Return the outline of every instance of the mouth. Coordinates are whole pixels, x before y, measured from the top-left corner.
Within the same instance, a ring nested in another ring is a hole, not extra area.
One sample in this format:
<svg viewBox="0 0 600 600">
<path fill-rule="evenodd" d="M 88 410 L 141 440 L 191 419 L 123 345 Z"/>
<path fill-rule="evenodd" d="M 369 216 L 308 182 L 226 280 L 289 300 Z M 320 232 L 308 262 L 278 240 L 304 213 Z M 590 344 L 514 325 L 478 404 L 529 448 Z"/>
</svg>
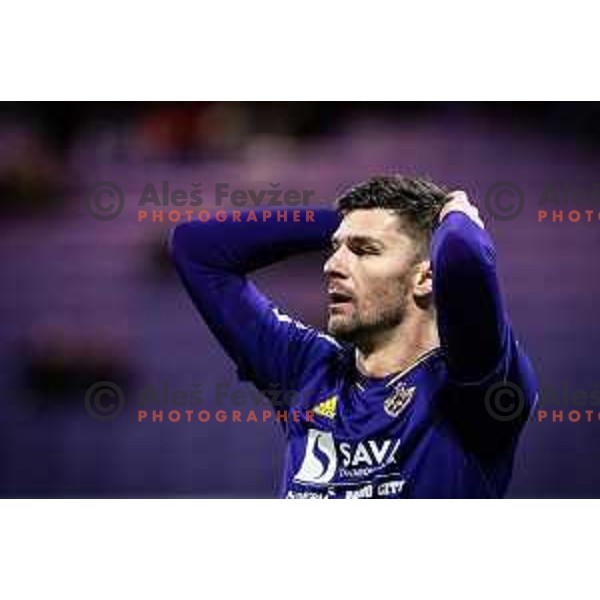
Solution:
<svg viewBox="0 0 600 600">
<path fill-rule="evenodd" d="M 330 310 L 341 309 L 346 307 L 353 303 L 353 298 L 351 294 L 343 290 L 336 289 L 332 289 L 328 291 L 328 306 Z"/>
</svg>

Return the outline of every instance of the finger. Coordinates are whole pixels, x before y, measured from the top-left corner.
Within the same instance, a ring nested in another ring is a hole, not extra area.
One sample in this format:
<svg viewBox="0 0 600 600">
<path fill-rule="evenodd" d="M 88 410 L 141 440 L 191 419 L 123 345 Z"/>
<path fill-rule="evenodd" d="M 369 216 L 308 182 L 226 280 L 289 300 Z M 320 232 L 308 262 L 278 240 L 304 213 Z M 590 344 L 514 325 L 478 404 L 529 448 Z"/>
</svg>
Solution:
<svg viewBox="0 0 600 600">
<path fill-rule="evenodd" d="M 455 200 L 460 201 L 469 202 L 469 200 L 467 194 L 462 190 L 454 190 L 447 195 L 448 201 L 453 201 Z"/>
</svg>

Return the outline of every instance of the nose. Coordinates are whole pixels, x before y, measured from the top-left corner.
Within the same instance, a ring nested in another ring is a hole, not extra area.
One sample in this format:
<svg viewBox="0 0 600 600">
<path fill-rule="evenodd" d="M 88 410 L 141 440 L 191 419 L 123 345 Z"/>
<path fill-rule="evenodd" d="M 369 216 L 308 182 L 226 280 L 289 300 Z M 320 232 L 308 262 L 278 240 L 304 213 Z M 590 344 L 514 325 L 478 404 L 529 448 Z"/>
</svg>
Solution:
<svg viewBox="0 0 600 600">
<path fill-rule="evenodd" d="M 345 278 L 348 276 L 344 258 L 343 256 L 344 252 L 343 247 L 339 247 L 335 252 L 333 252 L 323 266 L 323 272 L 326 278 L 328 279 L 336 277 L 341 278 Z"/>
</svg>

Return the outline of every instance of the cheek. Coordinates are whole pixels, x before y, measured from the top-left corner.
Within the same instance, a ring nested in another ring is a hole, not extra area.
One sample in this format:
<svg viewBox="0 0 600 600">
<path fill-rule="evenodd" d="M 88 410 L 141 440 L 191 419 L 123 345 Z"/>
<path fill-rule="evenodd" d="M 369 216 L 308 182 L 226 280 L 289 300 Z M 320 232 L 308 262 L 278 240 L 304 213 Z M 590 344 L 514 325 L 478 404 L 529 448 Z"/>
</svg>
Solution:
<svg viewBox="0 0 600 600">
<path fill-rule="evenodd" d="M 364 310 L 368 310 L 373 307 L 380 307 L 383 303 L 389 305 L 403 301 L 411 285 L 412 270 L 405 253 L 396 252 L 389 255 L 361 263 L 354 263 L 353 275 L 355 290 L 357 294 L 357 305 Z"/>
<path fill-rule="evenodd" d="M 367 310 L 384 306 L 390 306 L 402 304 L 407 292 L 410 283 L 409 278 L 405 275 L 395 274 L 394 276 L 378 277 L 373 277 L 365 281 L 365 285 L 359 297 L 359 308 Z"/>
</svg>

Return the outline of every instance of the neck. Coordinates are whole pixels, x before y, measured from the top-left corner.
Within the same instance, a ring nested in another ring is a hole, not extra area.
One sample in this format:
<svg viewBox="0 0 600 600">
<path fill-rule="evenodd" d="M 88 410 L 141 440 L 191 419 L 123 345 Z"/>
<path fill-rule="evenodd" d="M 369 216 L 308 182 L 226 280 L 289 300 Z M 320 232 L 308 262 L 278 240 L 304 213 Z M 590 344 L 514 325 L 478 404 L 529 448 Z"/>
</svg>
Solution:
<svg viewBox="0 0 600 600">
<path fill-rule="evenodd" d="M 420 357 L 436 348 L 440 345 L 437 329 L 434 318 L 427 313 L 406 319 L 396 327 L 385 331 L 356 346 L 356 364 L 359 371 L 369 377 L 381 378 L 407 369 Z"/>
</svg>

